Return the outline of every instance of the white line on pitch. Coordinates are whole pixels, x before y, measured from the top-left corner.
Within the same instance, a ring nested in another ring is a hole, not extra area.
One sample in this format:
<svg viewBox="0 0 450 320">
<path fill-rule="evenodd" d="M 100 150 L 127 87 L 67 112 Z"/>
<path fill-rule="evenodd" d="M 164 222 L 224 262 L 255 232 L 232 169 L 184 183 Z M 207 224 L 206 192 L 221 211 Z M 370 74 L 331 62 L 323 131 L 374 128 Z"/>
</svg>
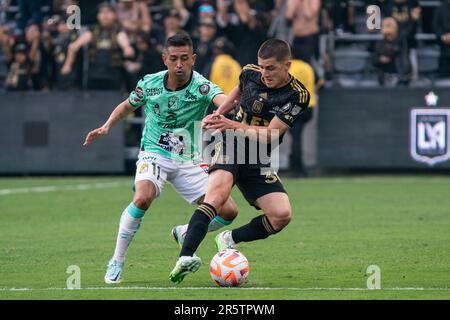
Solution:
<svg viewBox="0 0 450 320">
<path fill-rule="evenodd" d="M 98 183 L 84 184 L 68 185 L 56 186 L 58 185 L 46 186 L 41 186 L 22 188 L 0 189 L 0 196 L 5 195 L 15 194 L 32 193 L 38 193 L 49 192 L 62 191 L 83 190 L 112 188 L 122 186 L 126 184 L 130 186 L 130 183 L 120 182 L 100 182 Z"/>
<path fill-rule="evenodd" d="M 231 290 L 254 291 L 269 291 L 273 290 L 280 291 L 286 290 L 287 291 L 450 291 L 450 288 L 427 288 L 403 287 L 405 288 L 397 287 L 376 289 L 360 288 L 324 288 L 316 287 L 306 288 L 285 287 L 287 288 L 279 287 L 249 287 L 231 288 L 209 287 L 141 287 L 137 286 L 135 287 L 90 287 L 77 289 L 59 288 L 0 288 L 0 292 L 25 291 L 80 291 L 87 290 L 91 291 L 100 290 L 133 290 L 156 291 L 185 290 Z"/>
</svg>

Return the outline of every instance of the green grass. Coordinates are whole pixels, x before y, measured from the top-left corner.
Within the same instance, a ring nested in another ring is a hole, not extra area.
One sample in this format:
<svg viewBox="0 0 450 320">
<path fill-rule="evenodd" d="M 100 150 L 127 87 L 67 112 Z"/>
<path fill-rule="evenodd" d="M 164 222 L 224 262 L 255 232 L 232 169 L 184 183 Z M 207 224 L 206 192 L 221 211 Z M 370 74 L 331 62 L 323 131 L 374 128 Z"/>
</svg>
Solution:
<svg viewBox="0 0 450 320">
<path fill-rule="evenodd" d="M 113 252 L 119 217 L 131 198 L 132 177 L 32 178 L 0 178 L 0 299 L 450 299 L 450 178 L 445 176 L 421 177 L 378 176 L 349 178 L 321 178 L 302 180 L 284 180 L 292 202 L 294 215 L 291 224 L 282 232 L 268 239 L 251 243 L 242 243 L 239 248 L 249 259 L 251 272 L 248 281 L 242 288 L 230 289 L 218 288 L 210 278 L 208 264 L 214 253 L 214 234 L 208 234 L 198 252 L 205 265 L 196 273 L 188 276 L 182 284 L 176 287 L 167 279 L 180 251 L 168 236 L 172 226 L 188 221 L 195 207 L 189 205 L 169 186 L 146 214 L 143 224 L 130 247 L 121 284 L 109 286 L 103 283 L 105 267 Z M 240 226 L 259 213 L 247 204 L 238 191 L 232 192 L 238 204 L 240 213 L 232 226 Z M 365 290 L 367 281 L 366 269 L 370 265 L 378 265 L 381 269 L 381 290 Z M 81 267 L 81 290 L 66 290 L 67 268 L 70 264 Z M 57 191 L 1 195 L 2 189 L 34 187 L 32 186 L 54 186 L 65 187 Z M 79 190 L 68 187 L 79 184 L 93 184 L 98 182 L 120 182 L 116 186 L 100 189 Z M 110 290 L 92 289 L 96 287 L 118 287 L 127 289 Z M 9 288 L 28 288 L 33 290 L 12 292 Z M 425 290 L 399 290 L 394 288 L 424 288 Z M 260 290 L 256 288 L 274 288 L 271 290 Z"/>
</svg>

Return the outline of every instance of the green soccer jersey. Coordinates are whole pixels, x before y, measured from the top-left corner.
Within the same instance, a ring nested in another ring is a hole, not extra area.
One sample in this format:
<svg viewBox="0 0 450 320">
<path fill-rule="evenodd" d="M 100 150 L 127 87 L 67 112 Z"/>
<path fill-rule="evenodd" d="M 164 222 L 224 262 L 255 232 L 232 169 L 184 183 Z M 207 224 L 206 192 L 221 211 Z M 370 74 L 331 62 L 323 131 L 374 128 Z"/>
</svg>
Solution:
<svg viewBox="0 0 450 320">
<path fill-rule="evenodd" d="M 186 85 L 173 91 L 166 87 L 168 73 L 167 70 L 147 75 L 139 81 L 134 91 L 130 94 L 129 99 L 130 104 L 137 108 L 145 105 L 146 118 L 141 141 L 141 148 L 149 152 L 154 152 L 169 158 L 183 162 L 199 159 L 198 134 L 195 129 L 199 129 L 199 124 L 206 114 L 206 109 L 216 95 L 222 93 L 221 89 L 198 73 L 193 71 L 190 79 Z"/>
</svg>

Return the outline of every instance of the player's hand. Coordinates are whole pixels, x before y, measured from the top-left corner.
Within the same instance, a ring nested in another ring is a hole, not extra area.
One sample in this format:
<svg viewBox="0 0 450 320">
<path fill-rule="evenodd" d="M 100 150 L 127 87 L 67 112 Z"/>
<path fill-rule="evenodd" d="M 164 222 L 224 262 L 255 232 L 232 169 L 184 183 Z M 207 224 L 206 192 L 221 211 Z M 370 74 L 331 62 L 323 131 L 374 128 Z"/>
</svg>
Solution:
<svg viewBox="0 0 450 320">
<path fill-rule="evenodd" d="M 203 129 L 207 129 L 207 125 L 208 126 L 216 120 L 218 120 L 220 116 L 220 115 L 217 114 L 215 110 L 213 113 L 206 116 L 202 121 L 202 127 Z"/>
<path fill-rule="evenodd" d="M 88 133 L 85 140 L 83 144 L 83 146 L 86 146 L 92 142 L 93 140 L 105 135 L 108 134 L 108 129 L 105 127 L 101 127 L 96 129 L 95 129 Z"/>
<path fill-rule="evenodd" d="M 208 119 L 205 118 L 203 128 L 208 130 L 210 129 L 214 129 L 218 130 L 222 132 L 228 129 L 236 129 L 235 124 L 236 126 L 236 122 L 228 119 L 222 115 L 218 115 L 212 114 L 210 118 Z"/>
<path fill-rule="evenodd" d="M 67 65 L 69 64 L 64 64 L 60 71 L 61 75 L 67 75 L 72 71 L 71 66 Z"/>
</svg>

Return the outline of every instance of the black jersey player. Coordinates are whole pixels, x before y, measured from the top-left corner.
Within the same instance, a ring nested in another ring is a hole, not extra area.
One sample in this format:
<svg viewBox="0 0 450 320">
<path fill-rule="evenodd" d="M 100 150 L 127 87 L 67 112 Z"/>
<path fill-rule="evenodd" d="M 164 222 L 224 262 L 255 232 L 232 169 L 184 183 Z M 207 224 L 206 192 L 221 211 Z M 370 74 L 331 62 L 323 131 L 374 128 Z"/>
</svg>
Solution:
<svg viewBox="0 0 450 320">
<path fill-rule="evenodd" d="M 222 131 L 231 130 L 243 133 L 247 138 L 246 142 L 253 140 L 268 144 L 283 137 L 286 132 L 309 106 L 310 94 L 303 85 L 288 73 L 291 62 L 291 53 L 289 45 L 284 41 L 277 39 L 270 39 L 262 44 L 258 52 L 258 65 L 246 65 L 241 72 L 239 85 L 234 88 L 221 106 L 211 115 L 205 118 L 203 122 L 204 129 L 213 129 Z M 208 225 L 221 209 L 231 193 L 232 187 L 236 184 L 248 202 L 264 213 L 252 219 L 249 223 L 231 231 L 225 231 L 217 235 L 216 244 L 219 251 L 228 248 L 234 248 L 238 243 L 263 239 L 282 230 L 291 221 L 292 211 L 288 196 L 275 171 L 270 169 L 270 164 L 262 164 L 258 156 L 256 162 L 238 163 L 235 157 L 228 157 L 229 150 L 225 150 L 222 159 L 211 166 L 209 172 L 208 188 L 203 204 L 198 207 L 192 216 L 182 243 L 180 256 L 169 278 L 176 283 L 181 282 L 186 275 L 199 269 L 192 268 L 190 262 L 199 259 L 194 254 L 207 232 Z M 234 108 L 236 100 L 240 102 L 240 109 L 235 121 L 222 116 Z M 249 161 L 249 151 L 246 147 L 245 161 Z M 240 152 L 240 148 L 234 148 L 234 152 Z M 224 140 L 222 147 L 228 146 Z"/>
</svg>

